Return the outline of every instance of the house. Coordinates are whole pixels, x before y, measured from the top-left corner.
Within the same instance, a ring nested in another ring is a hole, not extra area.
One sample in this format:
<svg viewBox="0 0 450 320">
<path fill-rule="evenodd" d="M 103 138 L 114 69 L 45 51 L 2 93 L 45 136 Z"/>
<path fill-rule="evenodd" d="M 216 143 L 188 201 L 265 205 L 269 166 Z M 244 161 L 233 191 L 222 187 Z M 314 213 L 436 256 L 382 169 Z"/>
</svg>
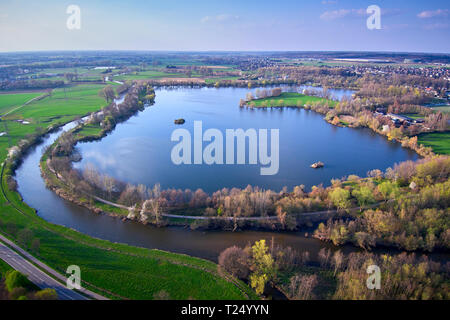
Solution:
<svg viewBox="0 0 450 320">
<path fill-rule="evenodd" d="M 406 116 L 389 113 L 386 115 L 391 118 L 391 119 L 395 124 L 395 122 L 408 123 L 414 123 L 414 119 L 411 118 Z"/>
<path fill-rule="evenodd" d="M 378 107 L 377 109 L 376 107 L 375 114 L 380 115 L 386 115 L 387 109 L 385 108 Z"/>
</svg>

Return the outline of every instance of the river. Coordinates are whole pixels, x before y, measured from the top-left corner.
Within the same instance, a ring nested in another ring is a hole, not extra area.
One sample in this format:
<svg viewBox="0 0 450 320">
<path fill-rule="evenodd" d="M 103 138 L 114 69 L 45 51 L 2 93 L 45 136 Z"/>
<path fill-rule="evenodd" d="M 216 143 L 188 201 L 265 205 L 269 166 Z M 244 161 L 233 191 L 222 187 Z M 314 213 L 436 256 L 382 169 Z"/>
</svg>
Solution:
<svg viewBox="0 0 450 320">
<path fill-rule="evenodd" d="M 158 181 L 165 187 L 192 188 L 201 187 L 208 191 L 227 186 L 245 187 L 248 183 L 276 189 L 302 183 L 308 186 L 319 183 L 327 184 L 330 178 L 353 173 L 364 175 L 369 169 L 376 168 L 384 169 L 399 161 L 417 158 L 415 154 L 369 131 L 334 127 L 324 121 L 322 116 L 310 111 L 290 109 L 284 110 L 257 110 L 239 109 L 238 102 L 248 90 L 227 88 L 219 89 L 197 89 L 157 90 L 156 104 L 117 126 L 114 132 L 98 142 L 84 143 L 78 148 L 84 159 L 78 166 L 93 162 L 106 172 L 129 182 L 151 184 Z M 106 215 L 98 215 L 62 199 L 46 188 L 39 169 L 39 161 L 46 146 L 50 145 L 62 132 L 55 132 L 46 136 L 43 142 L 28 152 L 16 173 L 18 189 L 26 203 L 37 210 L 38 215 L 50 222 L 66 226 L 95 237 L 142 247 L 155 248 L 205 258 L 215 261 L 222 250 L 233 245 L 243 246 L 263 238 L 301 250 L 309 250 L 314 260 L 320 248 L 333 246 L 305 236 L 300 232 L 284 233 L 249 231 L 238 232 L 202 231 L 192 231 L 179 227 L 158 228 L 129 221 L 125 222 Z M 188 127 L 194 120 L 201 120 L 209 127 L 222 128 L 280 128 L 281 145 L 280 152 L 280 175 L 265 178 L 255 174 L 255 170 L 237 166 L 233 168 L 219 168 L 213 180 L 208 168 L 194 167 L 183 168 L 172 174 L 173 166 L 165 152 L 170 144 L 170 132 L 174 129 L 173 120 L 180 117 L 186 118 Z M 325 162 L 326 170 L 314 170 L 309 168 L 309 164 L 317 160 Z M 347 246 L 342 248 L 344 252 L 356 251 L 355 247 Z M 336 95 L 341 97 L 351 92 L 335 91 Z M 74 124 L 67 124 L 63 130 L 70 128 Z"/>
</svg>

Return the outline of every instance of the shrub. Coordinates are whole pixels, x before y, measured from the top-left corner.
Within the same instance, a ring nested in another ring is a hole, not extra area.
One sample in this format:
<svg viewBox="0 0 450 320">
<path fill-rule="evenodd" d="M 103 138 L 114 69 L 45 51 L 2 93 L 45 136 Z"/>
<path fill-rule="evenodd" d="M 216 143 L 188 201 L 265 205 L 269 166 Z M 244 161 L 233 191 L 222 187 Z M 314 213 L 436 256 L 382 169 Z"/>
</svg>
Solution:
<svg viewBox="0 0 450 320">
<path fill-rule="evenodd" d="M 244 279 L 248 276 L 249 272 L 249 267 L 247 263 L 249 256 L 244 250 L 236 246 L 231 247 L 226 249 L 220 254 L 219 259 L 219 266 L 228 272 L 235 276 L 239 278 Z"/>
<path fill-rule="evenodd" d="M 46 288 L 35 293 L 34 298 L 37 300 L 57 300 L 58 298 L 56 291 L 54 289 Z"/>
<path fill-rule="evenodd" d="M 24 287 L 29 287 L 31 283 L 30 282 L 25 275 L 16 270 L 12 270 L 7 272 L 5 280 L 5 285 L 7 289 L 10 294 L 15 288 Z"/>
</svg>

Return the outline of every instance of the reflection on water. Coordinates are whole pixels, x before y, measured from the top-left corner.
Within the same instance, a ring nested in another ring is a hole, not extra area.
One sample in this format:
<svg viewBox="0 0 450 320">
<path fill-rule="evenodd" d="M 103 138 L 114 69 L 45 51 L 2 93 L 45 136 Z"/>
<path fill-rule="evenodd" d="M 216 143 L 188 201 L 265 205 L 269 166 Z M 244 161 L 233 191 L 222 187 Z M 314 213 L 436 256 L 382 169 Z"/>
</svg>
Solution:
<svg viewBox="0 0 450 320">
<path fill-rule="evenodd" d="M 237 88 L 224 88 L 218 89 L 205 88 L 197 89 L 158 90 L 155 104 L 124 123 L 118 125 L 114 132 L 98 142 L 82 143 L 78 147 L 84 159 L 75 166 L 82 167 L 91 162 L 106 173 L 126 182 L 151 186 L 159 182 L 163 188 L 195 189 L 201 188 L 209 193 L 224 187 L 236 187 L 245 188 L 248 184 L 278 190 L 285 186 L 291 188 L 303 183 L 307 188 L 323 183 L 327 186 L 332 178 L 338 178 L 350 174 L 365 176 L 368 171 L 375 168 L 385 169 L 394 163 L 417 157 L 414 152 L 404 149 L 397 143 L 391 142 L 367 129 L 355 129 L 335 127 L 324 121 L 323 116 L 311 111 L 294 108 L 254 109 L 238 108 L 239 100 L 245 96 L 249 89 Z M 280 167 L 277 176 L 260 176 L 260 165 L 174 165 L 170 159 L 171 150 L 176 143 L 169 141 L 173 130 L 180 127 L 173 124 L 173 119 L 184 118 L 187 122 L 181 127 L 188 129 L 193 136 L 193 121 L 202 120 L 203 132 L 209 128 L 217 128 L 224 134 L 226 129 L 249 128 L 280 129 Z M 340 90 L 331 90 L 332 94 L 340 98 L 351 95 L 352 91 Z M 325 168 L 320 170 L 312 170 L 309 165 L 320 160 L 325 163 Z"/>
<path fill-rule="evenodd" d="M 244 89 L 182 89 L 178 90 L 158 90 L 156 104 L 135 116 L 125 123 L 118 125 L 115 131 L 100 142 L 86 143 L 79 147 L 85 160 L 79 166 L 92 161 L 103 170 L 121 179 L 135 183 L 151 184 L 159 180 L 164 187 L 194 188 L 201 187 L 209 191 L 226 186 L 245 186 L 251 184 L 278 189 L 285 185 L 291 186 L 298 184 L 310 185 L 328 181 L 332 177 L 338 177 L 351 173 L 364 174 L 370 168 L 385 168 L 397 161 L 415 158 L 411 153 L 367 130 L 360 130 L 337 128 L 326 123 L 321 116 L 311 112 L 295 109 L 248 110 L 238 108 L 238 101 L 248 91 Z M 191 231 L 180 228 L 156 228 L 133 222 L 126 222 L 104 215 L 97 215 L 62 199 L 46 188 L 39 171 L 39 160 L 45 147 L 53 142 L 60 133 L 53 133 L 27 155 L 16 173 L 20 191 L 25 202 L 36 209 L 41 217 L 53 223 L 64 225 L 95 237 L 150 248 L 156 248 L 216 260 L 221 250 L 232 245 L 243 245 L 263 238 L 270 240 L 274 238 L 277 243 L 288 245 L 300 250 L 309 250 L 314 258 L 320 248 L 328 245 L 313 239 L 305 238 L 298 233 L 278 233 L 249 231 L 232 233 Z M 280 175 L 268 177 L 259 176 L 259 166 L 210 167 L 204 166 L 176 167 L 170 163 L 170 133 L 174 129 L 173 120 L 180 117 L 187 119 L 186 127 L 192 126 L 193 120 L 203 120 L 204 126 L 219 128 L 280 128 Z M 318 160 L 325 162 L 325 170 L 311 170 L 308 165 Z M 345 251 L 355 250 L 346 246 Z"/>
</svg>

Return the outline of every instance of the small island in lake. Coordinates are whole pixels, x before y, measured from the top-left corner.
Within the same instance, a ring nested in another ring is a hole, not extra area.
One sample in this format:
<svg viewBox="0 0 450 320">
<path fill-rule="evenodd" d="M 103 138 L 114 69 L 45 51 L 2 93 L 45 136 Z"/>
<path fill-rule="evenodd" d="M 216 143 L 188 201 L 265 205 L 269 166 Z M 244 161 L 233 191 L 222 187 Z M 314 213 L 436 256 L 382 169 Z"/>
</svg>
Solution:
<svg viewBox="0 0 450 320">
<path fill-rule="evenodd" d="M 317 162 L 312 164 L 311 167 L 312 168 L 314 168 L 315 169 L 324 167 L 324 163 L 320 161 Z"/>
<path fill-rule="evenodd" d="M 178 125 L 181 125 L 185 123 L 185 120 L 181 118 L 179 119 L 174 120 L 174 123 Z"/>
</svg>

